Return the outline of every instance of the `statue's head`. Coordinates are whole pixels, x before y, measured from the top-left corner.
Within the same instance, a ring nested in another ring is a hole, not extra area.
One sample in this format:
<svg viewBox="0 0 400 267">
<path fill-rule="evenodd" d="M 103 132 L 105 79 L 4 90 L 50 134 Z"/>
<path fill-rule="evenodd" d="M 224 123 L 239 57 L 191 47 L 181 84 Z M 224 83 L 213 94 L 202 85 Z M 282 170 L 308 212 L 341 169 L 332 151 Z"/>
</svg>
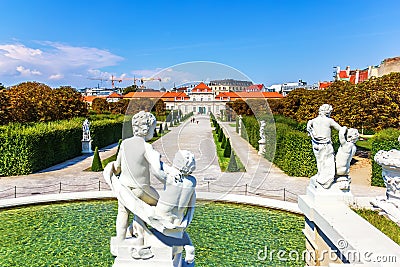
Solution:
<svg viewBox="0 0 400 267">
<path fill-rule="evenodd" d="M 329 117 L 331 112 L 332 112 L 333 109 L 331 105 L 327 104 L 324 104 L 320 106 L 319 111 L 319 115 L 329 116 L 327 117 Z"/>
<path fill-rule="evenodd" d="M 353 143 L 357 142 L 359 137 L 359 133 L 357 129 L 351 128 L 347 130 L 346 140 L 349 142 L 353 142 Z"/>
<path fill-rule="evenodd" d="M 141 111 L 140 112 L 135 114 L 132 118 L 132 123 L 133 135 L 145 138 L 146 141 L 150 140 L 153 137 L 155 128 L 156 128 L 156 119 L 154 115 L 149 112 Z"/>
<path fill-rule="evenodd" d="M 189 175 L 194 171 L 196 167 L 194 154 L 192 152 L 185 150 L 179 150 L 175 155 L 173 162 L 173 166 L 179 170 L 183 175 Z"/>
</svg>

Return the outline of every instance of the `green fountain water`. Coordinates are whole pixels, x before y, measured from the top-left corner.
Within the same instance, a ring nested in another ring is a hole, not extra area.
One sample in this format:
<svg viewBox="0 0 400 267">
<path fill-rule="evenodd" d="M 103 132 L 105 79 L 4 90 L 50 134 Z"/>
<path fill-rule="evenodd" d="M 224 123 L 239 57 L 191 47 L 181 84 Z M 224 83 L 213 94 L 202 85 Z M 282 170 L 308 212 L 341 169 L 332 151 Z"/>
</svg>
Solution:
<svg viewBox="0 0 400 267">
<path fill-rule="evenodd" d="M 109 238 L 115 234 L 115 228 L 114 224 L 117 211 L 117 201 L 90 201 L 23 207 L 0 211 L 0 266 L 111 266 L 114 259 L 109 251 Z M 305 248 L 305 241 L 301 230 L 304 224 L 304 218 L 290 213 L 251 206 L 221 203 L 204 203 L 200 202 L 196 208 L 194 220 L 188 229 L 190 235 L 196 248 L 196 266 L 304 266 L 304 262 L 300 258 L 281 262 L 275 254 L 271 261 L 269 256 L 265 259 L 258 254 L 267 247 L 269 251 L 275 250 L 296 251 L 300 254 Z"/>
</svg>

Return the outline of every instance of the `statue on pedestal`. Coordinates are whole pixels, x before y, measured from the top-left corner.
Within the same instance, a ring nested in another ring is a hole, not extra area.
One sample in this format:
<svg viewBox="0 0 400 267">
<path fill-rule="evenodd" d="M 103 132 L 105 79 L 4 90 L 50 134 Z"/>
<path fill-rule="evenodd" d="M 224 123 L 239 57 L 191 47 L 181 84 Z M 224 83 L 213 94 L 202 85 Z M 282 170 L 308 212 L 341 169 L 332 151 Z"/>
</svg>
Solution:
<svg viewBox="0 0 400 267">
<path fill-rule="evenodd" d="M 82 125 L 83 136 L 81 141 L 82 143 L 82 153 L 92 153 L 91 144 L 92 141 L 90 133 L 90 123 L 88 119 L 85 119 L 85 120 Z"/>
<path fill-rule="evenodd" d="M 264 155 L 265 153 L 265 149 L 266 141 L 265 132 L 266 122 L 263 120 L 261 120 L 260 123 L 260 128 L 259 132 L 260 136 L 260 140 L 258 141 L 259 145 L 259 149 L 258 154 L 260 155 Z"/>
<path fill-rule="evenodd" d="M 133 266 L 140 265 L 141 260 L 153 261 L 158 266 L 182 266 L 182 264 L 194 264 L 194 248 L 185 230 L 192 220 L 195 206 L 195 178 L 189 175 L 195 168 L 194 155 L 187 151 L 178 151 L 173 168 L 160 161 L 160 155 L 151 145 L 145 142 L 152 138 L 156 124 L 156 119 L 151 113 L 142 111 L 133 116 L 132 121 L 133 137 L 122 140 L 117 160 L 108 164 L 103 173 L 105 179 L 118 199 L 118 213 L 116 223 L 116 237 L 111 238 L 111 253 L 117 257 L 113 266 Z M 159 194 L 150 184 L 150 175 L 153 175 L 165 185 L 165 190 Z M 131 211 L 135 215 L 133 223 L 129 225 L 128 216 Z M 186 249 L 186 260 L 182 260 L 182 250 Z"/>
<path fill-rule="evenodd" d="M 387 189 L 386 193 L 386 197 L 377 197 L 375 201 L 372 202 L 373 205 L 381 210 L 383 214 L 384 214 L 400 226 L 400 151 L 395 149 L 387 151 L 381 150 L 376 153 L 374 159 L 382 168 L 382 177 L 384 181 L 385 185 Z M 398 139 L 400 143 L 400 135 Z"/>
</svg>

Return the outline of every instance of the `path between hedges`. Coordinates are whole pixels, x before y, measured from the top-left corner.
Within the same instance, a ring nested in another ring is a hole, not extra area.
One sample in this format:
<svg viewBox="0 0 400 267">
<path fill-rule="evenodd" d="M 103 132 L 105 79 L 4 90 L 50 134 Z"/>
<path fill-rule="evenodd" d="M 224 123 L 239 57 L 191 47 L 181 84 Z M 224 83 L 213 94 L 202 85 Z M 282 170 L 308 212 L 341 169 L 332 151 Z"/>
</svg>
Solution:
<svg viewBox="0 0 400 267">
<path fill-rule="evenodd" d="M 177 127 L 170 128 L 171 132 L 153 143 L 153 147 L 161 153 L 163 161 L 169 164 L 172 162 L 174 155 L 178 149 L 184 149 L 192 151 L 195 155 L 197 168 L 194 174 L 198 182 L 197 191 L 226 192 L 240 194 L 257 195 L 282 199 L 284 194 L 287 201 L 297 201 L 297 195 L 304 194 L 308 183 L 308 178 L 300 177 L 290 177 L 265 159 L 257 154 L 257 151 L 253 148 L 235 132 L 235 127 L 231 127 L 228 123 L 221 123 L 225 132 L 230 139 L 234 150 L 245 166 L 247 173 L 222 173 L 219 168 L 215 145 L 213 141 L 211 124 L 208 116 L 197 116 L 198 123 L 192 123 L 188 120 Z M 62 184 L 62 192 L 97 190 L 100 184 L 101 190 L 107 190 L 108 186 L 103 182 L 102 173 L 83 171 L 91 166 L 92 156 L 81 156 L 34 174 L 0 178 L 0 197 L 14 197 L 14 186 L 17 186 L 17 196 L 31 195 L 33 193 L 58 193 L 60 181 Z M 352 185 L 352 191 L 357 196 L 376 196 L 385 194 L 385 189 L 363 185 Z M 100 157 L 104 159 L 116 153 L 117 143 L 100 150 Z M 151 181 L 155 187 L 161 189 L 162 185 L 157 180 Z"/>
</svg>

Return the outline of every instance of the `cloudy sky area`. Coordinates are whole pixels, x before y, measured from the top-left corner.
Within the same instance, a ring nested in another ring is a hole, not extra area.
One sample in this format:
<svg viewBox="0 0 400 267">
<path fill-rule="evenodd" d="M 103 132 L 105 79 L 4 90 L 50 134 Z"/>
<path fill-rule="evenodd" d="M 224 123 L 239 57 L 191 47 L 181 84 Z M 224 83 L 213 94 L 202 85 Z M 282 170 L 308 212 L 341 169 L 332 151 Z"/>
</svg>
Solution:
<svg viewBox="0 0 400 267">
<path fill-rule="evenodd" d="M 0 32 L 0 82 L 8 86 L 25 81 L 39 81 L 54 87 L 62 85 L 71 85 L 78 88 L 100 86 L 111 87 L 111 81 L 94 80 L 98 78 L 106 79 L 112 76 L 128 78 L 118 85 L 124 87 L 133 83 L 129 78 L 149 77 L 155 74 L 163 78 L 162 82 L 154 82 L 153 86 L 157 88 L 190 80 L 201 80 L 248 77 L 255 82 L 268 85 L 302 79 L 310 83 L 332 79 L 333 66 L 363 68 L 380 63 L 383 59 L 400 55 L 400 17 L 398 13 L 400 2 L 395 0 L 377 1 L 370 0 L 338 1 L 176 1 L 117 1 L 38 0 L 34 1 L 14 0 L 0 0 L 0 9 L 2 13 Z M 181 63 L 201 61 L 197 66 Z M 221 64 L 204 63 L 203 61 L 216 62 Z"/>
</svg>

